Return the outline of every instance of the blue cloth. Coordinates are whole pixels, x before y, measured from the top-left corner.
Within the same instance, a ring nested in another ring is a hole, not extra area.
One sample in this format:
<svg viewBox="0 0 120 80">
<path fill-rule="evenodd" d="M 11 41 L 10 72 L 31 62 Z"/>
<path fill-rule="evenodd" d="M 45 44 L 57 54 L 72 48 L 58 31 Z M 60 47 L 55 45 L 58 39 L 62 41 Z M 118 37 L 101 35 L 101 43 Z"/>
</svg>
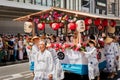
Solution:
<svg viewBox="0 0 120 80">
<path fill-rule="evenodd" d="M 79 64 L 62 64 L 63 71 L 64 70 L 77 74 L 82 75 L 87 75 L 88 73 L 88 66 L 87 65 Z M 104 62 L 99 63 L 99 69 L 104 69 L 106 66 L 106 61 L 102 61 Z"/>
<path fill-rule="evenodd" d="M 30 71 L 34 71 L 34 62 L 30 62 Z"/>
</svg>

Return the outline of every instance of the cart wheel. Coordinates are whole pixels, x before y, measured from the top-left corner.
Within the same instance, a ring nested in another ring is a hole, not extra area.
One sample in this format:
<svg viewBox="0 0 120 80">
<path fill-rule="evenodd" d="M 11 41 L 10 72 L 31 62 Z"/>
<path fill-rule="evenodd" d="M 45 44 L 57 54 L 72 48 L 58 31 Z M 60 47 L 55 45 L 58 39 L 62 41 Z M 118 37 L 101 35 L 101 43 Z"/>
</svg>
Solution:
<svg viewBox="0 0 120 80">
<path fill-rule="evenodd" d="M 58 59 L 63 60 L 65 58 L 65 54 L 63 52 L 59 52 L 57 53 Z"/>
</svg>

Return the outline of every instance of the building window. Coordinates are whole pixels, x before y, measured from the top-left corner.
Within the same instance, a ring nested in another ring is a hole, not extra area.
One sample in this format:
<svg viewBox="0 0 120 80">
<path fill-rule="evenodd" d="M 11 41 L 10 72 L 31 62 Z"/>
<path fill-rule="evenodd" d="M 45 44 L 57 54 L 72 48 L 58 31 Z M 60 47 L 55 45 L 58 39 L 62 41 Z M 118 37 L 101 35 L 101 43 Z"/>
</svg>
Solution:
<svg viewBox="0 0 120 80">
<path fill-rule="evenodd" d="M 47 6 L 52 6 L 52 1 L 54 0 L 47 0 Z"/>
<path fill-rule="evenodd" d="M 36 4 L 41 5 L 42 5 L 42 0 L 36 0 Z"/>
</svg>

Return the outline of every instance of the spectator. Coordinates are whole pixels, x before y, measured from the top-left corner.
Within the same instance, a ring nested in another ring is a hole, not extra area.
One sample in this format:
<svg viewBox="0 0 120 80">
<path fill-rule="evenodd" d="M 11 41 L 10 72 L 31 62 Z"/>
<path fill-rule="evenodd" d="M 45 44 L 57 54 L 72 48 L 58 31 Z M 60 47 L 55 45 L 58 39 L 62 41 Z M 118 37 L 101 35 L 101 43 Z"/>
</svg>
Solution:
<svg viewBox="0 0 120 80">
<path fill-rule="evenodd" d="M 19 50 L 19 59 L 22 60 L 23 60 L 23 37 L 21 35 L 20 38 L 18 42 Z"/>
</svg>

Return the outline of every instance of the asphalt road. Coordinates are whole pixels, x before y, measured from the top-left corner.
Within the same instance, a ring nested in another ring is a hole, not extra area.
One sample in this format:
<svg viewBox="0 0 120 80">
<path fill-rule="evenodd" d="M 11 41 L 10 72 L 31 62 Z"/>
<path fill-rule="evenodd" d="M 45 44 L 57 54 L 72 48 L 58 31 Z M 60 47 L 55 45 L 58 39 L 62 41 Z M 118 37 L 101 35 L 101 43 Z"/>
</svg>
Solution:
<svg viewBox="0 0 120 80">
<path fill-rule="evenodd" d="M 5 66 L 0 67 L 0 80 L 33 80 L 32 74 L 29 70 L 29 63 L 19 63 L 21 64 L 17 64 Z M 87 75 L 86 76 L 82 76 L 74 74 L 69 73 L 65 73 L 65 79 L 63 80 L 88 80 Z M 101 80 L 120 80 L 120 71 L 118 71 L 118 76 L 117 76 L 113 79 L 109 79 L 105 78 L 107 77 L 107 73 L 101 73 Z"/>
<path fill-rule="evenodd" d="M 20 63 L 22 64 L 17 64 L 5 66 L 0 67 L 0 80 L 32 80 L 32 75 L 30 71 L 29 70 L 29 64 L 27 63 Z"/>
</svg>

